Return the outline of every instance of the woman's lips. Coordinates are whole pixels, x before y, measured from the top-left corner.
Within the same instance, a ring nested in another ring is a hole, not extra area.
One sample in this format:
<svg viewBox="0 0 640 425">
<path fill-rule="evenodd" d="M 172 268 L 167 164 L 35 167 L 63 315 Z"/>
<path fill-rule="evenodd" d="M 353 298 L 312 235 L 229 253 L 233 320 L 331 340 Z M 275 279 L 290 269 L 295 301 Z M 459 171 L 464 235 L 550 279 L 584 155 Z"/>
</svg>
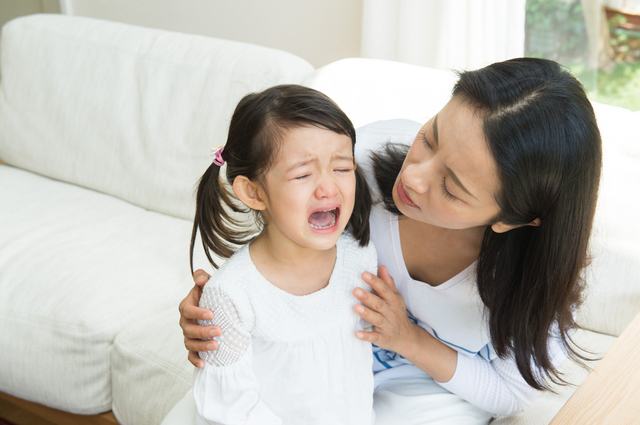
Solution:
<svg viewBox="0 0 640 425">
<path fill-rule="evenodd" d="M 409 206 L 414 207 L 418 207 L 411 199 L 405 190 L 403 184 L 401 180 L 399 180 L 397 192 L 399 197 L 402 201 L 404 203 Z"/>
</svg>

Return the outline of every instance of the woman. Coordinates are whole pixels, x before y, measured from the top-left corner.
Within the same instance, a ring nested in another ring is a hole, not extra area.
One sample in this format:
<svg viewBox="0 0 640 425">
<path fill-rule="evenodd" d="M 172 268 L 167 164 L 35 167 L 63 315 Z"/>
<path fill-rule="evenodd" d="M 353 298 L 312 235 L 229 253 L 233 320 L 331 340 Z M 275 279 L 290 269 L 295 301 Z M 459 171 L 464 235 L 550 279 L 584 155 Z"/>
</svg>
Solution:
<svg viewBox="0 0 640 425">
<path fill-rule="evenodd" d="M 356 331 L 356 336 L 374 344 L 375 402 L 376 424 L 487 423 L 493 415 L 512 415 L 524 409 L 547 384 L 547 379 L 561 381 L 555 370 L 568 354 L 578 358 L 569 343 L 583 288 L 581 272 L 587 262 L 587 247 L 595 210 L 601 165 L 601 140 L 593 110 L 580 83 L 556 62 L 525 58 L 496 63 L 479 70 L 461 73 L 450 102 L 421 129 L 405 121 L 376 123 L 358 131 L 357 158 L 379 200 L 370 217 L 372 240 L 378 249 L 380 269 L 377 277 L 364 273 L 363 278 L 376 292 L 353 291 L 362 304 L 355 311 L 376 327 L 372 332 Z M 194 320 L 211 318 L 212 313 L 197 307 L 201 286 L 208 278 L 203 271 L 194 274 L 197 285 L 180 305 L 182 327 L 191 362 L 198 366 L 197 351 L 216 349 L 216 342 L 197 340 L 218 335 L 218 329 L 196 326 Z M 410 148 L 388 142 L 403 142 L 410 133 L 415 138 Z"/>
</svg>

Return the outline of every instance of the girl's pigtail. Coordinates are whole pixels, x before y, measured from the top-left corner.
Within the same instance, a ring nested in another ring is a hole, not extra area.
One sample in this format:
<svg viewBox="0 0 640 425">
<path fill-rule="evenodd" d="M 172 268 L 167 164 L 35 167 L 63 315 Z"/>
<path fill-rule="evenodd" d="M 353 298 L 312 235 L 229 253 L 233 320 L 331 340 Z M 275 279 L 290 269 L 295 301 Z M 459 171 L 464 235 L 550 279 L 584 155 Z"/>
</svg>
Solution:
<svg viewBox="0 0 640 425">
<path fill-rule="evenodd" d="M 193 274 L 193 253 L 197 234 L 199 229 L 205 255 L 214 268 L 220 268 L 211 255 L 211 251 L 219 257 L 228 259 L 235 251 L 237 246 L 246 244 L 250 241 L 252 232 L 242 228 L 241 221 L 233 217 L 231 213 L 246 213 L 246 211 L 235 202 L 231 194 L 221 181 L 220 166 L 214 163 L 209 166 L 199 182 L 196 197 L 196 210 L 190 245 L 190 266 Z"/>
<path fill-rule="evenodd" d="M 369 187 L 360 167 L 355 169 L 356 183 L 356 188 L 354 209 L 351 217 L 349 223 L 353 237 L 359 241 L 359 245 L 363 247 L 368 245 L 370 237 L 370 232 L 369 217 L 372 206 L 372 198 Z"/>
</svg>

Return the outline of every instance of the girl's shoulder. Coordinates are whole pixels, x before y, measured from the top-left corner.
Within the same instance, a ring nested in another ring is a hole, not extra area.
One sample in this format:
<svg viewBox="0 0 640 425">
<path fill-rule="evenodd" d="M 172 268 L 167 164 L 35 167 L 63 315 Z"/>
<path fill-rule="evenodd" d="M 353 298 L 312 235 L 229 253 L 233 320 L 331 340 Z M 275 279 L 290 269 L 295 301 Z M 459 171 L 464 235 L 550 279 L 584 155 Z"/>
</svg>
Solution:
<svg viewBox="0 0 640 425">
<path fill-rule="evenodd" d="M 225 303 L 233 305 L 245 322 L 252 322 L 253 312 L 251 294 L 248 284 L 256 279 L 252 274 L 253 269 L 248 250 L 248 245 L 242 247 L 225 262 L 220 267 L 211 277 L 203 288 L 203 292 L 199 306 L 211 309 L 211 308 L 218 304 L 218 300 L 224 299 Z"/>
<path fill-rule="evenodd" d="M 337 243 L 338 250 L 343 250 L 345 254 L 355 258 L 376 257 L 376 249 L 373 242 L 369 242 L 366 246 L 360 246 L 359 241 L 353 237 L 349 231 L 345 231 L 340 237 Z"/>
<path fill-rule="evenodd" d="M 377 251 L 373 242 L 370 241 L 367 246 L 361 247 L 356 239 L 348 232 L 344 232 L 338 241 L 337 245 L 339 254 L 340 261 L 335 263 L 338 269 L 334 272 L 352 275 L 354 272 L 359 281 L 364 285 L 360 277 L 363 271 L 368 271 L 376 275 L 378 262 L 377 257 Z"/>
<path fill-rule="evenodd" d="M 215 287 L 223 289 L 236 282 L 240 279 L 247 278 L 251 273 L 251 267 L 252 263 L 249 255 L 248 244 L 240 248 L 228 259 L 223 263 L 217 271 L 212 274 L 211 278 L 205 286 Z"/>
</svg>

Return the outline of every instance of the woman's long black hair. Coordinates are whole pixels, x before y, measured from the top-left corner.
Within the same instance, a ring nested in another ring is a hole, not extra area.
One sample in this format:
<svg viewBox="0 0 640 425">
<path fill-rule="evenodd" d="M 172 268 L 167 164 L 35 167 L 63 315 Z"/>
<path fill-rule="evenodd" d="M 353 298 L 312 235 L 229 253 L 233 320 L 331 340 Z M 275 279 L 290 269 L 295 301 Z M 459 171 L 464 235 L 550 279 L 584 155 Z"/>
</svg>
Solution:
<svg viewBox="0 0 640 425">
<path fill-rule="evenodd" d="M 260 182 L 272 164 L 279 149 L 283 137 L 287 130 L 307 126 L 323 128 L 350 137 L 352 144 L 352 154 L 356 139 L 355 129 L 346 114 L 329 97 L 318 91 L 304 86 L 289 84 L 272 87 L 261 92 L 248 94 L 240 100 L 232 116 L 226 143 L 222 152 L 222 157 L 226 163 L 226 180 L 231 186 L 235 178 L 242 175 L 255 182 Z M 190 265 L 193 274 L 193 253 L 196 237 L 199 230 L 206 256 L 213 267 L 218 268 L 210 253 L 211 251 L 223 258 L 229 258 L 239 245 L 244 245 L 251 240 L 255 231 L 242 225 L 247 221 L 237 219 L 236 213 L 251 213 L 225 185 L 218 165 L 211 164 L 200 179 L 196 196 L 196 210 L 190 245 Z M 371 208 L 371 195 L 365 179 L 360 169 L 356 168 L 356 187 L 354 208 L 348 224 L 351 232 L 363 247 L 368 244 L 369 238 L 369 215 Z"/>
<path fill-rule="evenodd" d="M 479 70 L 460 73 L 452 94 L 472 107 L 482 119 L 485 138 L 498 168 L 500 187 L 495 199 L 501 210 L 494 222 L 524 226 L 502 233 L 494 233 L 489 225 L 485 232 L 477 264 L 477 288 L 487 311 L 492 344 L 499 357 L 514 356 L 520 372 L 529 385 L 537 389 L 548 389 L 547 375 L 555 382 L 564 382 L 552 365 L 548 344 L 550 337 L 559 334 L 571 356 L 579 360 L 584 358 L 573 348 L 570 337 L 571 329 L 578 327 L 573 319 L 584 289 L 583 271 L 588 262 L 588 243 L 594 217 L 602 163 L 601 140 L 593 109 L 580 82 L 568 71 L 555 62 L 541 59 L 521 58 L 493 64 Z M 376 175 L 386 208 L 399 215 L 391 197 L 391 190 L 402 165 L 407 149 L 392 146 L 374 156 Z M 537 218 L 541 220 L 539 227 L 525 226 Z"/>
</svg>

